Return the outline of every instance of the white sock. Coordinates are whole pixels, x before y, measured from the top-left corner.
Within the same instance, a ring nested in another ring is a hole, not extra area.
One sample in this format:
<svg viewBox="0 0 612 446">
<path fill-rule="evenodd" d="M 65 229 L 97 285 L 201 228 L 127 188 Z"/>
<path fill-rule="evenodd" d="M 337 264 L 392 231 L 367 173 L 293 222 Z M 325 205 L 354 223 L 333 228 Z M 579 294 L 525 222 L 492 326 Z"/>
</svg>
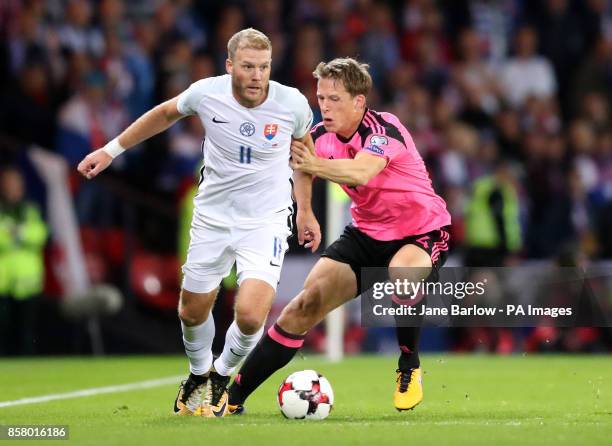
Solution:
<svg viewBox="0 0 612 446">
<path fill-rule="evenodd" d="M 185 351 L 189 359 L 190 367 L 190 372 L 196 375 L 203 375 L 209 372 L 211 367 L 213 358 L 212 351 L 212 345 L 215 333 L 215 326 L 212 313 L 210 313 L 206 321 L 199 325 L 193 326 L 187 326 L 181 321 Z"/>
<path fill-rule="evenodd" d="M 263 333 L 263 326 L 256 333 L 249 335 L 242 333 L 235 320 L 227 330 L 224 348 L 222 354 L 218 357 L 214 363 L 214 368 L 217 373 L 224 376 L 229 376 L 235 369 L 241 361 L 245 359 L 260 339 Z"/>
</svg>

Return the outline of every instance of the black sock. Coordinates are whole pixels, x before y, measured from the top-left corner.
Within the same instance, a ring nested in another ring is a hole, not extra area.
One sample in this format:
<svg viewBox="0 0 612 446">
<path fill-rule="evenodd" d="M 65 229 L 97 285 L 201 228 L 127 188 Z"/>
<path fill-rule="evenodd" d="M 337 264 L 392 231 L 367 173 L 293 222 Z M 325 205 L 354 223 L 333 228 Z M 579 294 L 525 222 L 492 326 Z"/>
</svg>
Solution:
<svg viewBox="0 0 612 446">
<path fill-rule="evenodd" d="M 396 327 L 396 334 L 401 353 L 398 363 L 398 368 L 405 373 L 409 369 L 421 367 L 418 352 L 418 346 L 420 335 L 421 327 Z"/>
<path fill-rule="evenodd" d="M 421 314 L 422 310 L 425 305 L 425 298 L 413 306 L 415 315 L 395 316 L 396 328 L 396 336 L 401 353 L 398 362 L 398 369 L 404 373 L 411 369 L 420 367 L 420 361 L 418 351 L 421 328 L 424 318 Z"/>
<path fill-rule="evenodd" d="M 189 379 L 190 379 L 198 384 L 202 384 L 206 382 L 208 379 L 208 377 L 207 376 L 195 375 L 192 373 L 190 373 Z"/>
<path fill-rule="evenodd" d="M 286 365 L 292 359 L 303 343 L 304 335 L 294 335 L 286 332 L 275 323 L 246 359 L 240 370 L 229 389 L 229 404 L 235 405 L 239 404 L 243 404 L 250 394 L 275 372 Z"/>
</svg>

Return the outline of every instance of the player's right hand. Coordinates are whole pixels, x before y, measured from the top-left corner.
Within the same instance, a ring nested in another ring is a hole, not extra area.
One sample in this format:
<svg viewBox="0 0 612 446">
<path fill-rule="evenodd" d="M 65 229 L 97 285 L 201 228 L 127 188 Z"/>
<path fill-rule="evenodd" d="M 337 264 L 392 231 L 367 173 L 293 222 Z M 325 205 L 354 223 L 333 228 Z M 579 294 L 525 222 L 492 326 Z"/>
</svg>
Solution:
<svg viewBox="0 0 612 446">
<path fill-rule="evenodd" d="M 111 156 L 101 149 L 99 149 L 87 155 L 78 165 L 77 170 L 84 176 L 88 179 L 92 179 L 105 169 L 110 165 L 113 159 Z"/>
<path fill-rule="evenodd" d="M 308 211 L 302 211 L 298 209 L 296 219 L 298 239 L 299 244 L 309 249 L 314 253 L 319 247 L 321 240 L 321 232 L 319 224 L 312 210 Z"/>
</svg>

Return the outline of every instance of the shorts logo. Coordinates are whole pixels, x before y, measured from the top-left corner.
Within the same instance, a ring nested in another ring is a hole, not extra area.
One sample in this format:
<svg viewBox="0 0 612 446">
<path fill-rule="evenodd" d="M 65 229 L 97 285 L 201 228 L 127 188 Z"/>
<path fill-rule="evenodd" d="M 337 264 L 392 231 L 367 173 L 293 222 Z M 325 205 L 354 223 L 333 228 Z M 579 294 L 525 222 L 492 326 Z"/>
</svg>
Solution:
<svg viewBox="0 0 612 446">
<path fill-rule="evenodd" d="M 276 136 L 278 128 L 278 124 L 266 124 L 264 127 L 264 135 L 266 139 L 271 140 Z"/>
<path fill-rule="evenodd" d="M 284 253 L 283 250 L 283 246 L 281 238 L 280 238 L 276 236 L 274 237 L 273 252 L 273 258 L 270 262 L 270 266 L 280 267 L 282 262 L 282 258 Z"/>
<path fill-rule="evenodd" d="M 375 135 L 370 139 L 370 143 L 375 146 L 387 145 L 388 144 L 388 140 L 386 137 L 377 135 Z"/>
<path fill-rule="evenodd" d="M 415 240 L 416 242 L 420 244 L 421 244 L 426 250 L 428 246 L 427 244 L 428 236 L 424 236 Z"/>
<path fill-rule="evenodd" d="M 250 137 L 251 136 L 255 133 L 255 126 L 253 123 L 249 122 L 245 122 L 241 124 L 240 129 L 240 133 L 244 136 Z"/>
<path fill-rule="evenodd" d="M 380 155 L 384 155 L 384 150 L 379 147 L 375 145 L 371 145 L 369 146 L 364 148 L 364 150 L 367 150 Z"/>
</svg>

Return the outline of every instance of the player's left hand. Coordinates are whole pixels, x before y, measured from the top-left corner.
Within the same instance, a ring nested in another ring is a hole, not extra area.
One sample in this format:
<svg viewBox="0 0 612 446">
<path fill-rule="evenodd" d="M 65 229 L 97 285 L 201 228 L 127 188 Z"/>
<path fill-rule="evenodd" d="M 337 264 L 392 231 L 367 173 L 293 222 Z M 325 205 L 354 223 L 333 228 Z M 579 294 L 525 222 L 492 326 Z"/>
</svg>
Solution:
<svg viewBox="0 0 612 446">
<path fill-rule="evenodd" d="M 315 252 L 319 247 L 321 240 L 321 233 L 319 224 L 312 211 L 302 211 L 298 210 L 296 218 L 298 238 L 299 244 L 311 249 L 311 252 Z"/>
<path fill-rule="evenodd" d="M 293 140 L 291 144 L 291 153 L 290 166 L 293 170 L 297 170 L 311 174 L 313 174 L 315 165 L 317 158 L 312 148 L 311 148 L 298 140 Z"/>
</svg>

